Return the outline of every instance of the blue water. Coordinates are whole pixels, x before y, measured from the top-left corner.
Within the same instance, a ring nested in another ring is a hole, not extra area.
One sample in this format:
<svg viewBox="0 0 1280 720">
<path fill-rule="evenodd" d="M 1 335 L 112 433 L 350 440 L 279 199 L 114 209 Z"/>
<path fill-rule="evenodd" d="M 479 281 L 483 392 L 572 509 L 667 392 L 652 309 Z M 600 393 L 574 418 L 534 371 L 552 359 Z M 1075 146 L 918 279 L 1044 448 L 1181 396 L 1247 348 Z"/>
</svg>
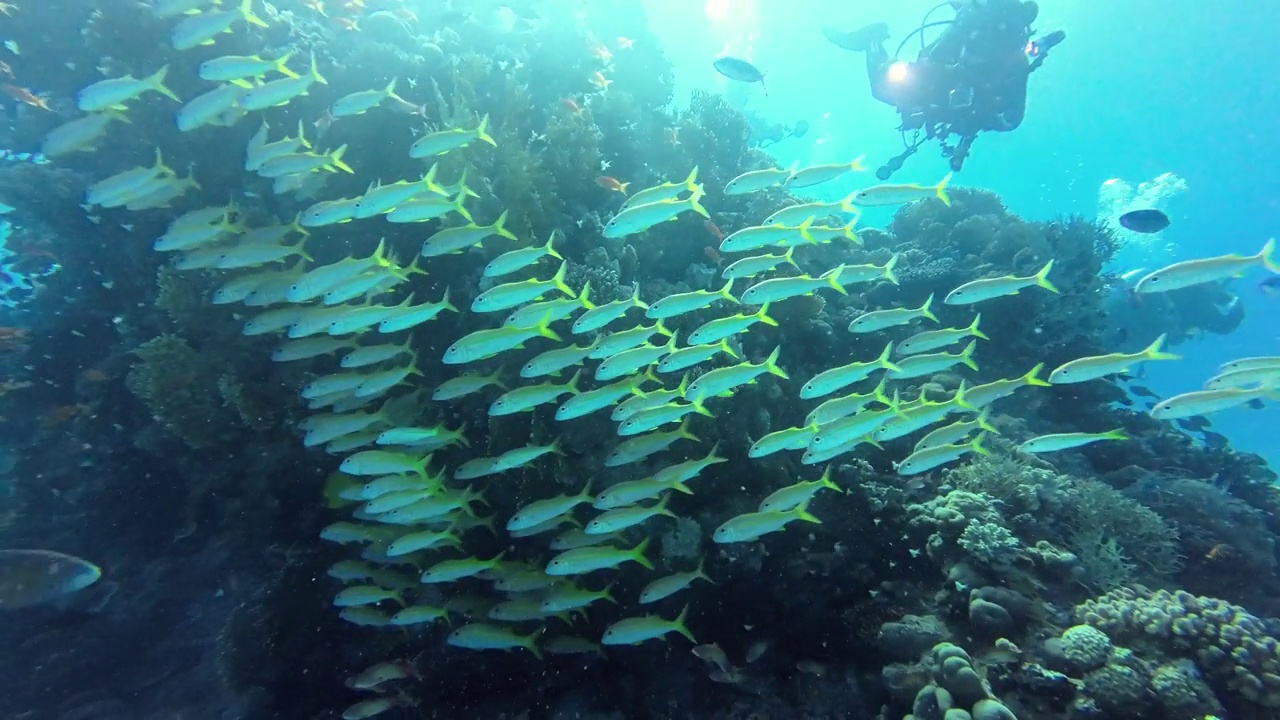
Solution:
<svg viewBox="0 0 1280 720">
<path fill-rule="evenodd" d="M 1041 35 L 1060 28 L 1068 35 L 1030 80 L 1027 118 L 1015 133 L 981 135 L 955 183 L 995 190 L 1013 211 L 1030 219 L 1050 219 L 1063 214 L 1098 215 L 1098 187 L 1109 178 L 1121 178 L 1136 184 L 1173 171 L 1190 185 L 1168 208 L 1174 225 L 1162 236 L 1167 262 L 1232 252 L 1254 254 L 1280 227 L 1280 144 L 1274 137 L 1274 118 L 1280 115 L 1271 45 L 1280 26 L 1280 4 L 1235 1 L 1218 4 L 1212 13 L 1196 0 L 1127 0 L 1121 3 L 1043 2 L 1035 28 Z M 894 110 L 871 99 L 861 56 L 827 43 L 819 31 L 824 24 L 850 28 L 877 21 L 889 22 L 891 51 L 936 3 L 924 0 L 838 5 L 820 0 L 791 0 L 787 2 L 708 0 L 696 14 L 681 0 L 649 0 L 651 25 L 679 69 L 677 104 L 694 88 L 727 91 L 726 82 L 712 69 L 711 60 L 724 51 L 749 57 L 766 72 L 767 96 L 753 87 L 745 105 L 776 122 L 811 121 L 810 135 L 772 148 L 780 163 L 845 162 L 864 154 L 871 169 L 901 150 Z M 1257 292 L 1258 274 L 1237 280 L 1233 289 L 1245 304 L 1246 320 L 1232 336 L 1209 336 L 1177 347 L 1183 362 L 1148 364 L 1145 382 L 1163 396 L 1196 389 L 1222 362 L 1237 357 L 1280 353 L 1280 300 Z M 1280 411 L 1272 407 L 1261 411 L 1237 410 L 1214 416 L 1214 428 L 1230 438 L 1234 447 L 1263 455 L 1280 468 L 1280 447 L 1271 428 L 1280 426 Z M 947 172 L 946 161 L 928 146 L 906 163 L 894 180 L 933 183 Z M 856 188 L 858 179 L 831 188 L 831 200 Z M 888 214 L 868 213 L 863 222 L 882 227 Z M 903 52 L 910 59 L 919 44 L 913 41 Z M 944 7 L 936 19 L 952 15 Z"/>
</svg>

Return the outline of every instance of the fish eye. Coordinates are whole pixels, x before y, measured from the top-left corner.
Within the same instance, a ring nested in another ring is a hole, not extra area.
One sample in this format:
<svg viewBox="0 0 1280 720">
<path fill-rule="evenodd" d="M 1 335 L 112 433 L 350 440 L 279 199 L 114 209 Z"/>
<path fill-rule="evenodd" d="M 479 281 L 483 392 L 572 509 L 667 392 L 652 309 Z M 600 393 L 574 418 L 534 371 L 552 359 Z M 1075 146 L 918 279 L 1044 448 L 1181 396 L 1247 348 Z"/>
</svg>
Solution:
<svg viewBox="0 0 1280 720">
<path fill-rule="evenodd" d="M 818 437 L 814 437 L 812 441 L 815 444 L 819 444 L 822 442 L 822 438 L 820 436 Z"/>
</svg>

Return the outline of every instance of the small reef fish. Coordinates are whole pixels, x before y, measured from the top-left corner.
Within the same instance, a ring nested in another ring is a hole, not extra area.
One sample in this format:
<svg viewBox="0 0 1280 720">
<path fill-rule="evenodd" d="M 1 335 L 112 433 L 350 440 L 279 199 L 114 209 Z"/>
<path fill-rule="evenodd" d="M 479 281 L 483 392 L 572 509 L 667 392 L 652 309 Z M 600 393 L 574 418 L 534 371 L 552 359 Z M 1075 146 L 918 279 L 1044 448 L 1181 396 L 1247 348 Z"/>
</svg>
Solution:
<svg viewBox="0 0 1280 720">
<path fill-rule="evenodd" d="M 799 397 L 803 399 L 811 399 L 825 396 L 864 379 L 877 370 L 898 371 L 900 368 L 889 360 L 894 343 L 888 343 L 882 352 L 876 359 L 869 361 L 857 361 L 821 372 L 802 386 Z"/>
<path fill-rule="evenodd" d="M 936 323 L 938 319 L 930 309 L 934 296 L 932 292 L 919 308 L 897 308 L 867 312 L 851 321 L 848 327 L 850 333 L 868 333 L 908 324 L 919 318 L 926 318 Z M 899 353 L 903 352 L 899 347 Z"/>
<path fill-rule="evenodd" d="M 745 59 L 729 56 L 723 56 L 713 61 L 713 67 L 722 75 L 732 80 L 748 83 L 760 83 L 762 92 L 767 95 L 765 85 L 765 74 L 753 64 Z"/>
<path fill-rule="evenodd" d="M 893 464 L 898 475 L 908 476 L 922 473 L 957 460 L 970 453 L 991 454 L 981 443 L 985 437 L 985 433 L 981 433 L 968 443 L 936 446 L 916 451 L 900 462 Z"/>
<path fill-rule="evenodd" d="M 721 277 L 727 279 L 735 279 L 751 277 L 767 272 L 782 264 L 788 264 L 797 270 L 800 270 L 793 257 L 795 248 L 788 248 L 786 253 L 775 255 L 764 255 L 744 258 L 731 264 L 722 271 Z"/>
<path fill-rule="evenodd" d="M 231 32 L 231 27 L 238 19 L 260 27 L 270 27 L 266 22 L 252 12 L 253 0 L 241 0 L 238 6 L 231 10 L 209 10 L 187 17 L 174 26 L 171 32 L 171 45 L 178 50 L 187 50 L 198 46 L 214 44 L 214 38 L 221 34 Z"/>
<path fill-rule="evenodd" d="M 700 186 L 688 197 L 680 200 L 670 198 L 642 205 L 638 205 L 622 210 L 606 223 L 602 233 L 605 238 L 617 239 L 641 232 L 661 223 L 674 218 L 686 210 L 692 210 L 706 218 L 710 217 L 709 213 L 700 203 L 703 192 Z"/>
<path fill-rule="evenodd" d="M 622 182 L 611 176 L 600 176 L 596 178 L 596 184 L 610 191 L 627 195 L 627 189 L 630 183 Z"/>
<path fill-rule="evenodd" d="M 1256 266 L 1260 266 L 1273 273 L 1280 273 L 1280 266 L 1274 261 L 1275 240 L 1270 238 L 1257 255 L 1245 256 L 1233 254 L 1175 263 L 1146 275 L 1136 284 L 1133 291 L 1139 294 L 1163 292 L 1236 277 Z"/>
<path fill-rule="evenodd" d="M 699 187 L 697 183 L 698 167 L 694 166 L 686 178 L 680 182 L 664 182 L 658 185 L 640 190 L 631 195 L 622 205 L 620 210 L 670 199 L 677 197 L 684 192 L 697 192 Z"/>
<path fill-rule="evenodd" d="M 684 624 L 688 613 L 687 605 L 674 620 L 667 620 L 655 615 L 649 615 L 633 618 L 628 618 L 614 623 L 607 628 L 601 640 L 601 645 L 636 645 L 649 640 L 661 638 L 671 632 L 678 632 L 696 645 L 697 640 Z"/>
<path fill-rule="evenodd" d="M 639 595 L 639 604 L 647 604 L 656 602 L 671 596 L 690 587 L 693 582 L 700 579 L 714 585 L 716 583 L 705 573 L 705 557 L 703 557 L 694 571 L 678 572 L 655 580 L 646 585 Z"/>
<path fill-rule="evenodd" d="M 912 355 L 940 349 L 961 341 L 969 337 L 987 340 L 991 339 L 979 329 L 982 314 L 977 314 L 971 324 L 964 328 L 949 328 L 922 332 L 908 338 L 897 346 L 896 351 L 897 355 Z"/>
<path fill-rule="evenodd" d="M 1049 260 L 1043 268 L 1034 275 L 1026 277 L 1008 276 L 980 279 L 963 284 L 950 292 L 943 301 L 948 305 L 969 305 L 995 298 L 1018 294 L 1024 288 L 1038 286 L 1054 293 L 1060 292 L 1047 278 L 1054 265 L 1054 260 Z"/>
<path fill-rule="evenodd" d="M 124 103 L 135 99 L 144 93 L 150 91 L 159 93 L 175 101 L 181 101 L 179 97 L 163 84 L 169 68 L 167 64 L 151 75 L 141 79 L 127 76 L 99 81 L 77 92 L 77 105 L 81 111 L 96 112 L 110 109 L 121 110 L 125 109 Z"/>
<path fill-rule="evenodd" d="M 1149 234 L 1161 232 L 1171 224 L 1167 215 L 1158 209 L 1139 209 L 1124 213 L 1117 219 L 1122 228 L 1138 233 Z"/>
<path fill-rule="evenodd" d="M 776 491 L 762 500 L 758 508 L 758 512 L 785 512 L 801 506 L 807 507 L 816 493 L 825 488 L 841 493 L 845 492 L 830 479 L 831 469 L 829 466 L 817 481 L 802 481 Z"/>
<path fill-rule="evenodd" d="M 719 544 L 754 541 L 767 534 L 783 530 L 790 523 L 796 520 L 820 524 L 820 520 L 808 512 L 804 504 L 790 510 L 784 511 L 756 512 L 743 514 L 726 521 L 713 532 L 712 541 Z"/>
<path fill-rule="evenodd" d="M 1132 367 L 1142 362 L 1157 360 L 1180 360 L 1181 355 L 1161 351 L 1167 336 L 1162 334 L 1145 349 L 1137 353 L 1116 353 L 1100 356 L 1087 357 L 1067 362 L 1050 373 L 1049 382 L 1056 385 L 1085 382 L 1115 374 L 1129 372 Z"/>
<path fill-rule="evenodd" d="M 1038 436 L 1024 442 L 1017 447 L 1019 451 L 1032 454 L 1052 452 L 1075 448 L 1102 441 L 1121 440 L 1129 439 L 1127 435 L 1121 428 L 1101 433 L 1063 433 Z"/>
<path fill-rule="evenodd" d="M 409 153 L 411 158 L 423 158 L 442 155 L 459 148 L 465 147 L 476 141 L 484 142 L 496 148 L 496 141 L 488 134 L 488 126 L 489 118 L 487 114 L 481 118 L 477 127 L 473 129 L 456 128 L 438 131 L 425 135 L 417 140 L 411 145 Z"/>
<path fill-rule="evenodd" d="M 91 586 L 101 578 L 102 572 L 99 567 L 81 558 L 47 550 L 2 549 L 0 553 L 0 610 L 12 610 L 40 605 L 55 601 Z"/>
<path fill-rule="evenodd" d="M 1254 388 L 1227 388 L 1216 390 L 1201 390 L 1178 395 L 1156 404 L 1149 413 L 1153 418 L 1162 420 L 1187 418 L 1209 414 L 1251 403 L 1263 399 L 1280 400 L 1280 387 L 1271 385 Z"/>
<path fill-rule="evenodd" d="M 557 555 L 548 562 L 545 572 L 547 576 L 562 576 L 584 574 L 600 569 L 613 568 L 630 561 L 638 564 L 652 571 L 655 566 L 645 557 L 644 552 L 650 544 L 650 538 L 646 538 L 630 550 L 606 546 L 591 546 L 572 549 Z"/>
<path fill-rule="evenodd" d="M 924 186 L 916 184 L 889 184 L 879 185 L 856 192 L 849 201 L 853 206 L 867 207 L 901 205 L 925 198 L 935 197 L 947 205 L 952 204 L 945 190 L 953 175 L 948 174 L 934 186 Z"/>
<path fill-rule="evenodd" d="M 849 163 L 820 165 L 796 169 L 792 174 L 782 185 L 787 189 L 798 189 L 810 187 L 836 179 L 850 172 L 862 172 L 866 169 L 862 163 L 863 157 L 858 157 Z"/>
<path fill-rule="evenodd" d="M 730 180 L 724 189 L 724 195 L 743 195 L 774 187 L 780 186 L 790 178 L 795 170 L 795 166 L 789 169 L 768 168 L 744 172 Z M 763 223 L 767 225 L 774 223 Z"/>
<path fill-rule="evenodd" d="M 684 395 L 685 400 L 692 403 L 731 392 L 743 385 L 754 382 L 759 375 L 770 374 L 789 380 L 789 374 L 776 364 L 781 350 L 780 346 L 774 349 L 767 359 L 758 364 L 747 362 L 724 368 L 719 368 L 703 374 L 690 384 Z"/>
<path fill-rule="evenodd" d="M 536 646 L 537 633 L 526 636 L 520 635 L 505 627 L 480 623 L 473 623 L 454 630 L 446 639 L 447 645 L 476 650 L 502 650 L 507 651 L 519 648 L 525 649 L 537 658 L 542 659 L 541 650 Z"/>
</svg>

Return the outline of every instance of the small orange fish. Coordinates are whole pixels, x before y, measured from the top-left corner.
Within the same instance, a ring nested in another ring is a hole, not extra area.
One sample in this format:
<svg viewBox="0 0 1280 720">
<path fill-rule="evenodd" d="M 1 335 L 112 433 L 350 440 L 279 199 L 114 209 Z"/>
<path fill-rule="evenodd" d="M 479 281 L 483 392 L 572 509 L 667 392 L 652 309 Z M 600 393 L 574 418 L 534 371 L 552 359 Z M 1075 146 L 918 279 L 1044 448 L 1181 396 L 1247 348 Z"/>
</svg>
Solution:
<svg viewBox="0 0 1280 720">
<path fill-rule="evenodd" d="M 597 184 L 611 191 L 620 192 L 626 196 L 629 183 L 624 183 L 611 176 L 599 176 L 596 180 Z"/>
<path fill-rule="evenodd" d="M 1205 559 L 1213 561 L 1214 560 L 1223 559 L 1231 553 L 1231 547 L 1224 543 L 1219 543 L 1212 547 L 1205 556 Z"/>
<path fill-rule="evenodd" d="M 612 60 L 612 54 L 606 46 L 602 44 L 598 44 L 591 49 L 591 54 L 597 59 L 606 64 Z"/>
<path fill-rule="evenodd" d="M 44 99 L 34 94 L 28 89 L 8 84 L 0 85 L 0 90 L 17 100 L 31 106 L 48 111 L 52 112 L 52 108 L 49 107 Z"/>
<path fill-rule="evenodd" d="M 664 134 L 666 139 L 669 144 L 676 146 L 681 145 L 678 135 L 678 128 L 664 128 Z"/>
<path fill-rule="evenodd" d="M 631 39 L 624 36 L 617 36 L 616 41 L 618 49 L 632 49 L 634 45 L 634 40 Z"/>
<path fill-rule="evenodd" d="M 39 423 L 42 428 L 49 429 L 65 423 L 70 420 L 76 417 L 87 413 L 90 409 L 86 406 L 77 404 L 55 407 L 39 416 Z"/>
<path fill-rule="evenodd" d="M 560 102 L 563 106 L 571 111 L 575 115 L 581 116 L 582 112 L 582 108 L 571 98 L 565 98 Z"/>
<path fill-rule="evenodd" d="M 709 218 L 703 221 L 704 226 L 710 234 L 714 236 L 719 241 L 724 241 L 725 236 L 722 230 L 713 222 Z"/>
<path fill-rule="evenodd" d="M 717 267 L 721 266 L 723 262 L 723 258 L 715 247 L 711 246 L 705 246 L 703 250 L 706 257 L 717 265 Z"/>
<path fill-rule="evenodd" d="M 595 71 L 589 78 L 590 83 L 601 91 L 606 91 L 612 83 L 612 81 L 608 79 L 599 71 Z"/>
</svg>

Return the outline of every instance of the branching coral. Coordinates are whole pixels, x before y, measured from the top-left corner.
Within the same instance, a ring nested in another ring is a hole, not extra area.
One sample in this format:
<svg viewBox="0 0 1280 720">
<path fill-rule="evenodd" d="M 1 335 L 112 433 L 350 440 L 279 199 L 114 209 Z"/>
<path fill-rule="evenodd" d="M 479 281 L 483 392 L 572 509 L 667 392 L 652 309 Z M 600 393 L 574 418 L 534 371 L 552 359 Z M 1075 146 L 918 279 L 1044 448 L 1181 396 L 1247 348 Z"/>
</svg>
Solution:
<svg viewBox="0 0 1280 720">
<path fill-rule="evenodd" d="M 145 404 L 155 420 L 170 433 L 180 438 L 193 450 L 214 445 L 228 429 L 239 427 L 239 417 L 228 406 L 219 386 L 220 375 L 210 364 L 208 357 L 199 353 L 177 335 L 162 335 L 141 345 L 133 351 L 140 361 L 126 376 L 126 385 Z"/>
</svg>

